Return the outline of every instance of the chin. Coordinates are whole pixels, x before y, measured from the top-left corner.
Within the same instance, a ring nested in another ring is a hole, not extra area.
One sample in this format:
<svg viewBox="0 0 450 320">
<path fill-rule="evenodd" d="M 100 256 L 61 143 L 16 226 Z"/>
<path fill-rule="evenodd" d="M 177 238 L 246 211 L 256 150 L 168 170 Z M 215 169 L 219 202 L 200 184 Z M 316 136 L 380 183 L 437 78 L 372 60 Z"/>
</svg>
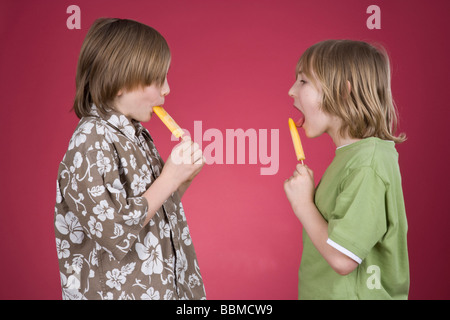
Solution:
<svg viewBox="0 0 450 320">
<path fill-rule="evenodd" d="M 154 113 L 150 112 L 149 114 L 143 115 L 141 116 L 139 121 L 142 122 L 147 122 L 152 118 L 152 114 Z"/>
<path fill-rule="evenodd" d="M 309 130 L 305 128 L 303 128 L 306 136 L 308 138 L 315 138 L 321 135 L 321 133 L 313 132 L 312 132 Z"/>
<path fill-rule="evenodd" d="M 308 130 L 303 126 L 302 127 L 302 128 L 304 132 L 306 137 L 311 138 L 311 137 Z"/>
</svg>

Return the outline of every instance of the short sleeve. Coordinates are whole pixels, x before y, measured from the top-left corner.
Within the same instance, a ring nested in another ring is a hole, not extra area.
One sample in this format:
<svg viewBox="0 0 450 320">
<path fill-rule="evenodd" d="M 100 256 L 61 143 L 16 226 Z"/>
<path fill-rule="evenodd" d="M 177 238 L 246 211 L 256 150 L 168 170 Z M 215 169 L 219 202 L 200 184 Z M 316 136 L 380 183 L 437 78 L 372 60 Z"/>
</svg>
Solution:
<svg viewBox="0 0 450 320">
<path fill-rule="evenodd" d="M 131 196 L 126 193 L 120 178 L 118 166 L 119 161 L 112 151 L 104 149 L 92 149 L 83 156 L 80 152 L 76 152 L 73 159 L 65 159 L 67 170 L 60 175 L 59 184 L 68 210 L 76 216 L 86 236 L 93 240 L 119 260 L 123 258 L 129 250 L 143 227 L 148 208 L 147 200 L 141 196 Z"/>
<path fill-rule="evenodd" d="M 383 181 L 371 167 L 364 167 L 355 170 L 342 182 L 340 192 L 337 198 L 335 208 L 328 222 L 328 235 L 329 239 L 328 243 L 349 256 L 359 263 L 365 258 L 376 243 L 380 240 L 387 230 L 387 221 L 385 205 L 385 201 L 386 187 Z"/>
</svg>

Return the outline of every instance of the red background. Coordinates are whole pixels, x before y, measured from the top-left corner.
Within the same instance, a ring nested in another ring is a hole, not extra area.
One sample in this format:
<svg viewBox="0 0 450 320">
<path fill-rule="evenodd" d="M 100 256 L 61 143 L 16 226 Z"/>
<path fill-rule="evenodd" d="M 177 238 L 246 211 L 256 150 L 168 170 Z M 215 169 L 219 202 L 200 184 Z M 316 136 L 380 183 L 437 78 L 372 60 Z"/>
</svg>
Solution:
<svg viewBox="0 0 450 320">
<path fill-rule="evenodd" d="M 168 1 L 23 1 L 1 0 L 0 5 L 1 180 L 0 251 L 0 299 L 60 299 L 61 295 L 53 222 L 57 170 L 78 120 L 70 111 L 74 94 L 76 65 L 80 47 L 90 25 L 98 17 L 117 17 L 134 19 L 154 27 L 167 39 L 172 52 L 172 63 L 169 75 L 171 91 L 164 105 L 177 122 L 192 133 L 194 120 L 202 120 L 203 130 L 218 128 L 225 135 L 225 129 L 279 129 L 280 168 L 276 175 L 260 176 L 260 164 L 244 164 L 207 165 L 186 193 L 183 200 L 209 299 L 297 299 L 297 272 L 301 255 L 301 225 L 292 212 L 283 190 L 283 181 L 292 174 L 296 162 L 287 123 L 288 117 L 299 117 L 287 93 L 295 78 L 294 72 L 297 59 L 308 46 L 325 39 L 344 38 L 379 42 L 386 47 L 392 59 L 392 90 L 400 112 L 400 130 L 408 135 L 408 141 L 398 146 L 409 227 L 409 246 L 411 277 L 410 299 L 450 299 L 449 246 L 449 211 L 448 126 L 449 48 L 448 1 L 366 0 L 316 1 L 286 0 Z M 308 140 L 301 132 L 308 165 L 314 170 L 317 182 L 333 158 L 334 146 L 328 136 Z M 157 118 L 145 123 L 165 160 L 174 145 L 167 130 Z M 81 9 L 81 30 L 68 30 L 66 7 L 76 3 Z M 381 9 L 381 30 L 368 30 L 366 7 L 376 3 Z"/>
</svg>

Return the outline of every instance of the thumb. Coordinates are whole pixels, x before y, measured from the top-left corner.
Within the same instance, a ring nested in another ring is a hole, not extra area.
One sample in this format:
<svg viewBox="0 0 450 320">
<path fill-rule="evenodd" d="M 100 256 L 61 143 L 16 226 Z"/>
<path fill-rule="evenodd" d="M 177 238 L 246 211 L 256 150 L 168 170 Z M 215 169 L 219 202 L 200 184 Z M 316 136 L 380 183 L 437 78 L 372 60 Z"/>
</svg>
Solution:
<svg viewBox="0 0 450 320">
<path fill-rule="evenodd" d="M 306 165 L 302 164 L 301 165 L 300 163 L 296 165 L 296 171 L 300 174 L 305 174 L 307 172 L 307 168 Z"/>
<path fill-rule="evenodd" d="M 190 136 L 186 135 L 183 135 L 181 139 L 182 139 L 183 142 L 191 141 L 192 140 Z"/>
</svg>

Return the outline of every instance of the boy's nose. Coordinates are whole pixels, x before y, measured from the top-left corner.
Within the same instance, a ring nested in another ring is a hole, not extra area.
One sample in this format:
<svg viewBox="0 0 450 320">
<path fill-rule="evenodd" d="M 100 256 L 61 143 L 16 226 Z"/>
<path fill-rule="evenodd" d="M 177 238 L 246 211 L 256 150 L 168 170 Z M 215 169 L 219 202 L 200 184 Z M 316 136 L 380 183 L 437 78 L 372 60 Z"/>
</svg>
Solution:
<svg viewBox="0 0 450 320">
<path fill-rule="evenodd" d="M 168 84 L 167 79 L 164 83 L 164 84 L 161 90 L 161 95 L 165 97 L 166 96 L 170 93 L 170 88 Z"/>
<path fill-rule="evenodd" d="M 294 89 L 293 91 L 294 87 L 295 86 L 291 87 L 289 91 L 288 90 L 288 95 L 293 98 L 295 98 Z"/>
</svg>

